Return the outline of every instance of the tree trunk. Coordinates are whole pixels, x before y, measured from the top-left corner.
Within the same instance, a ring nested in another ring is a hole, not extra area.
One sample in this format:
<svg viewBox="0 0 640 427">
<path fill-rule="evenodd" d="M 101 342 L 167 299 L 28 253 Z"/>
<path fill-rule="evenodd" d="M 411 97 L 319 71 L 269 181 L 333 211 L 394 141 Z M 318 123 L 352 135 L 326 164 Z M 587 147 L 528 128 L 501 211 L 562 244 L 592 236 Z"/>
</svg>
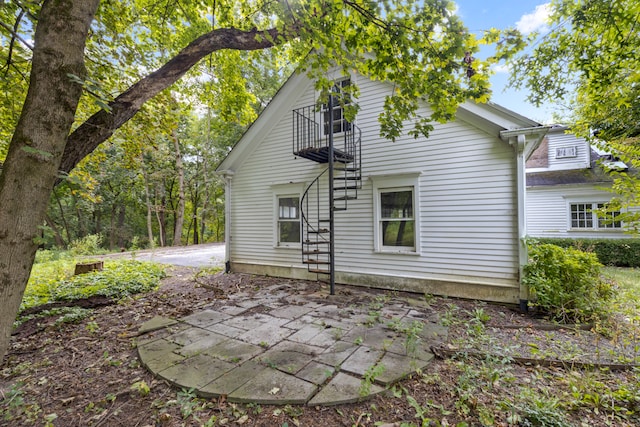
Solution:
<svg viewBox="0 0 640 427">
<path fill-rule="evenodd" d="M 125 238 L 126 232 L 125 228 L 126 210 L 126 205 L 123 201 L 119 206 L 118 216 L 117 231 L 118 245 L 121 250 L 125 247 Z"/>
<path fill-rule="evenodd" d="M 208 175 L 207 160 L 203 155 L 203 167 L 204 187 L 204 191 L 203 202 L 201 212 L 201 225 L 200 234 L 202 241 L 206 241 L 205 235 L 206 229 L 206 220 L 209 200 L 210 196 Z"/>
<path fill-rule="evenodd" d="M 47 224 L 52 230 L 54 234 L 54 238 L 56 243 L 56 246 L 62 249 L 66 249 L 67 248 L 67 244 L 62 237 L 56 225 L 50 217 L 49 215 L 45 215 L 45 220 Z"/>
<path fill-rule="evenodd" d="M 85 224 L 85 218 L 79 206 L 78 200 L 73 191 L 72 191 L 70 195 L 77 218 L 77 225 L 78 229 L 76 231 L 76 235 L 81 238 L 89 234 L 87 228 Z"/>
<path fill-rule="evenodd" d="M 109 251 L 113 251 L 116 245 L 116 219 L 117 205 L 114 201 L 114 203 L 111 207 L 110 219 L 109 236 Z"/>
<path fill-rule="evenodd" d="M 160 247 L 164 247 L 166 244 L 166 217 L 165 213 L 166 209 L 166 202 L 164 182 L 161 183 L 156 186 L 156 201 L 159 193 L 160 197 L 160 204 L 156 203 L 156 216 L 158 221 L 159 227 L 159 243 Z"/>
<path fill-rule="evenodd" d="M 193 244 L 195 245 L 199 244 L 199 232 L 198 219 L 197 212 L 194 212 L 193 217 L 193 231 L 194 229 Z"/>
<path fill-rule="evenodd" d="M 0 179 L 0 299 L 2 306 L 0 313 L 0 360 L 6 353 L 9 345 L 13 322 L 17 314 L 29 277 L 37 249 L 35 239 L 44 220 L 52 189 L 57 177 L 66 141 L 72 126 L 82 87 L 69 77 L 69 73 L 84 79 L 86 72 L 84 64 L 84 50 L 89 28 L 100 0 L 45 0 L 38 16 L 38 23 L 36 29 L 29 88 L 20 117 L 11 141 Z"/>
<path fill-rule="evenodd" d="M 66 220 L 65 212 L 58 194 L 57 191 L 54 191 L 54 197 L 55 197 L 60 214 L 60 218 L 62 222 L 68 242 L 71 243 L 73 239 L 72 239 L 69 226 Z"/>
<path fill-rule="evenodd" d="M 145 195 L 146 208 L 147 208 L 146 218 L 147 230 L 149 242 L 149 247 L 154 249 L 155 245 L 153 233 L 152 216 L 152 209 L 153 207 L 151 201 L 149 188 L 148 175 L 145 166 L 143 162 L 141 162 L 141 165 L 143 172 Z"/>
<path fill-rule="evenodd" d="M 182 230 L 184 221 L 185 201 L 184 177 L 184 173 L 178 135 L 175 128 L 172 133 L 174 145 L 176 170 L 178 177 L 178 205 L 176 211 L 176 216 L 173 241 L 173 246 L 180 246 L 181 244 Z"/>
</svg>

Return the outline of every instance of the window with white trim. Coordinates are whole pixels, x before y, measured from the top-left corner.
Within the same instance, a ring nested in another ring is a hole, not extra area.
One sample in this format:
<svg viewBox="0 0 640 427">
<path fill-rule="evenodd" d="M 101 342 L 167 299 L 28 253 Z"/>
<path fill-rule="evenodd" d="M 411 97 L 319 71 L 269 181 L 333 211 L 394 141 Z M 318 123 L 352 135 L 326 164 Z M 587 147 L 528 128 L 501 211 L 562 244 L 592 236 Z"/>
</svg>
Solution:
<svg viewBox="0 0 640 427">
<path fill-rule="evenodd" d="M 286 195 L 288 196 L 277 196 L 277 246 L 287 247 L 296 246 L 300 242 L 301 236 L 299 200 L 299 196 Z"/>
<path fill-rule="evenodd" d="M 349 95 L 343 90 L 351 84 L 350 79 L 345 79 L 343 80 L 336 81 L 333 87 L 331 97 L 332 110 L 328 111 L 328 104 L 325 104 L 323 108 L 323 115 L 324 133 L 325 135 L 329 134 L 329 125 L 330 115 L 333 115 L 332 132 L 333 134 L 344 132 L 351 130 L 351 124 L 345 117 L 345 106 L 349 105 L 351 102 Z"/>
<path fill-rule="evenodd" d="M 417 254 L 419 247 L 419 214 L 417 209 L 418 179 L 418 173 L 393 176 L 377 177 L 372 177 L 374 189 L 374 240 L 374 249 L 379 252 Z"/>
<path fill-rule="evenodd" d="M 595 212 L 596 209 L 600 209 L 604 207 L 604 203 L 581 202 L 577 203 L 570 203 L 570 227 L 573 229 L 589 229 L 593 230 L 600 229 L 622 229 L 622 221 L 617 221 L 614 219 L 620 215 L 619 211 L 610 212 L 605 214 L 600 214 Z"/>
<path fill-rule="evenodd" d="M 382 189 L 379 194 L 380 200 L 380 218 L 379 222 L 382 247 L 393 247 L 415 249 L 415 225 L 413 204 L 414 196 L 412 187 L 389 189 Z"/>
</svg>

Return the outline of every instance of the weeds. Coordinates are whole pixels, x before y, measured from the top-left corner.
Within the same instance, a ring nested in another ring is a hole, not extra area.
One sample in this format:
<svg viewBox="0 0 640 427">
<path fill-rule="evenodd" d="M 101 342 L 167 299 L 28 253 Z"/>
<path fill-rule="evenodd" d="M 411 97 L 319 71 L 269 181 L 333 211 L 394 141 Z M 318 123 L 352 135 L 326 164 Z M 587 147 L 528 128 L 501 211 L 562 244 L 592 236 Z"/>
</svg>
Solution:
<svg viewBox="0 0 640 427">
<path fill-rule="evenodd" d="M 375 381 L 377 377 L 381 375 L 386 369 L 384 365 L 380 364 L 376 364 L 369 367 L 365 372 L 362 380 L 360 385 L 359 394 L 362 398 L 368 396 L 371 392 L 371 388 Z"/>
</svg>

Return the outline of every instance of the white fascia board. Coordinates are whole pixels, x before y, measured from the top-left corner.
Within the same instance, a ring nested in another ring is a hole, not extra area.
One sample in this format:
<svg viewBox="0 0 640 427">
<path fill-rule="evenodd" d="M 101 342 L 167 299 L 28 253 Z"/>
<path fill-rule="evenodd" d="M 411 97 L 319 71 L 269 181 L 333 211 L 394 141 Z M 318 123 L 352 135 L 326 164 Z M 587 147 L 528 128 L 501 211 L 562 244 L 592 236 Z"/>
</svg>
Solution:
<svg viewBox="0 0 640 427">
<path fill-rule="evenodd" d="M 497 136 L 503 131 L 519 128 L 532 128 L 541 126 L 540 124 L 494 103 L 476 103 L 472 101 L 467 101 L 459 106 L 456 116 L 462 120 L 466 121 L 486 130 L 490 134 Z"/>
</svg>

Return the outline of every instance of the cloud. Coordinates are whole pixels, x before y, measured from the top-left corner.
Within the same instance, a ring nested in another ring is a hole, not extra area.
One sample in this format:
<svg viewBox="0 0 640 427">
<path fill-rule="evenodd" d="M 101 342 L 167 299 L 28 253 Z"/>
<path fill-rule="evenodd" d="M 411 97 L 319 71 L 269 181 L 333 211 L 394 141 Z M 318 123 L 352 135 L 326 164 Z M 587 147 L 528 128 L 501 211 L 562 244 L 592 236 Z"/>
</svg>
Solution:
<svg viewBox="0 0 640 427">
<path fill-rule="evenodd" d="M 510 73 L 511 69 L 510 65 L 506 64 L 495 64 L 491 66 L 491 70 L 495 73 Z"/>
<path fill-rule="evenodd" d="M 535 31 L 544 32 L 548 31 L 547 23 L 551 10 L 550 3 L 546 3 L 536 6 L 534 13 L 532 13 L 523 15 L 520 20 L 516 24 L 516 28 L 526 35 Z"/>
</svg>

